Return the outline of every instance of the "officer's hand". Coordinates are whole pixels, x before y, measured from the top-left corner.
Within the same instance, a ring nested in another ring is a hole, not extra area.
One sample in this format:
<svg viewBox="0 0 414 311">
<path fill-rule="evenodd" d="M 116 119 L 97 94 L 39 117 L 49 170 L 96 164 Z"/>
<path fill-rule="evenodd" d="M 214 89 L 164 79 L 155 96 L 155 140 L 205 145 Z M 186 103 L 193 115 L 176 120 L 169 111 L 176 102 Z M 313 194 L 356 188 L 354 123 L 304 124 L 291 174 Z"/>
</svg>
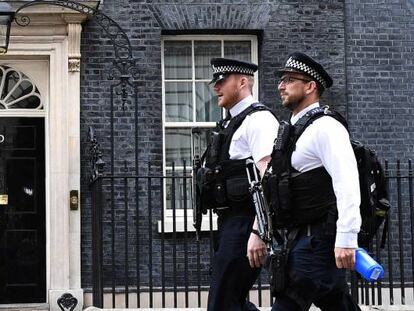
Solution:
<svg viewBox="0 0 414 311">
<path fill-rule="evenodd" d="M 355 249 L 353 248 L 341 248 L 337 247 L 335 248 L 335 252 L 336 266 L 339 268 L 344 268 L 353 270 L 354 269 L 355 261 Z"/>
<path fill-rule="evenodd" d="M 260 237 L 253 233 L 251 233 L 248 241 L 247 250 L 247 255 L 249 262 L 250 266 L 253 268 L 258 268 L 263 264 L 267 254 L 266 245 L 260 238 Z"/>
</svg>

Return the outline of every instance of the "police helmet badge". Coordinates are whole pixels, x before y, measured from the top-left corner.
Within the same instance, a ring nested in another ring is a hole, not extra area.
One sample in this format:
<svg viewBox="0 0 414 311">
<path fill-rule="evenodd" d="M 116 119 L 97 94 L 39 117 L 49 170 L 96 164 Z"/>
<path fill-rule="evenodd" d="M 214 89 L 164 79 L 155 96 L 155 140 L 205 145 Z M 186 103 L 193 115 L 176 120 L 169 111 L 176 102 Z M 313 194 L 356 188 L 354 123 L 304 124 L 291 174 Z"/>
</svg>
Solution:
<svg viewBox="0 0 414 311">
<path fill-rule="evenodd" d="M 232 73 L 236 73 L 241 74 L 253 76 L 256 71 L 257 71 L 258 67 L 256 64 L 251 63 L 233 59 L 223 58 L 211 58 L 211 64 L 213 71 L 213 78 L 210 82 L 210 84 L 216 83 L 226 78 L 226 76 Z"/>
<path fill-rule="evenodd" d="M 323 66 L 307 55 L 299 52 L 295 52 L 290 54 L 288 58 L 284 67 L 278 70 L 278 75 L 281 76 L 288 72 L 295 72 L 303 74 L 311 78 L 319 84 L 325 89 L 331 87 L 333 83 L 332 79 L 323 67 Z"/>
</svg>

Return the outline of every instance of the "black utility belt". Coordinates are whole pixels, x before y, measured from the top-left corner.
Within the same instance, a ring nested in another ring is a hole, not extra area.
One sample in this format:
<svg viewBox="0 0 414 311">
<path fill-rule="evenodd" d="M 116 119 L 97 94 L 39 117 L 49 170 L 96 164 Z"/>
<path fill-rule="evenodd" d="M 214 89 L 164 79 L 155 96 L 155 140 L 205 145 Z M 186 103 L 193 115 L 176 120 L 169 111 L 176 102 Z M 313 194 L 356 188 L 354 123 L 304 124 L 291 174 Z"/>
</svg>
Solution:
<svg viewBox="0 0 414 311">
<path fill-rule="evenodd" d="M 200 168 L 197 178 L 197 186 L 200 191 L 200 199 L 203 209 L 213 209 L 242 204 L 248 204 L 251 200 L 251 195 L 249 191 L 249 186 L 246 174 L 224 177 L 223 172 L 219 172 L 206 168 Z"/>
<path fill-rule="evenodd" d="M 226 218 L 229 217 L 235 217 L 239 216 L 254 217 L 255 213 L 254 209 L 252 205 L 248 205 L 240 206 L 240 203 L 239 206 L 231 206 L 219 208 L 214 209 L 214 212 L 220 217 Z"/>
<path fill-rule="evenodd" d="M 248 185 L 247 178 L 243 176 L 244 177 L 240 177 L 230 178 L 223 180 L 218 180 L 214 181 L 209 185 L 207 185 L 205 189 L 208 194 L 210 186 L 212 190 L 211 196 L 205 198 L 212 203 L 210 209 L 221 208 L 226 207 L 235 208 L 232 206 L 237 206 L 242 204 L 246 205 L 247 203 L 251 202 L 251 196 Z"/>
<path fill-rule="evenodd" d="M 326 232 L 326 223 L 324 222 L 322 223 L 321 223 L 302 225 L 299 229 L 299 233 L 301 236 L 306 235 L 306 236 L 319 235 L 324 235 Z"/>
<path fill-rule="evenodd" d="M 320 222 L 308 224 L 305 224 L 294 226 L 288 229 L 288 237 L 291 233 L 298 237 L 308 236 L 334 236 L 336 232 L 336 231 L 331 228 L 328 224 L 326 220 L 321 220 Z"/>
</svg>

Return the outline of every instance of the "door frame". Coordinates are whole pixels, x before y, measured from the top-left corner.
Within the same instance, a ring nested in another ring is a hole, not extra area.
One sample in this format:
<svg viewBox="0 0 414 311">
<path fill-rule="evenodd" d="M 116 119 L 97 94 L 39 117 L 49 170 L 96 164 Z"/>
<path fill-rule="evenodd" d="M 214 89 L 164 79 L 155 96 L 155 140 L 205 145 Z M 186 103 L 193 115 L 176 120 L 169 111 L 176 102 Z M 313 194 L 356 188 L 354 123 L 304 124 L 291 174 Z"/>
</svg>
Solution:
<svg viewBox="0 0 414 311">
<path fill-rule="evenodd" d="M 70 210 L 70 192 L 74 190 L 80 192 L 80 47 L 81 23 L 86 20 L 86 16 L 68 9 L 46 5 L 45 6 L 31 7 L 23 12 L 30 17 L 31 23 L 26 27 L 21 27 L 13 23 L 8 53 L 0 58 L 0 62 L 34 59 L 44 60 L 48 62 L 48 77 L 47 106 L 44 113 L 45 121 L 45 129 L 46 223 L 46 276 L 47 300 L 44 307 L 51 310 L 60 310 L 57 300 L 74 296 L 77 300 L 75 311 L 83 310 L 83 291 L 81 287 L 81 272 L 80 209 Z M 6 111 L 0 114 L 2 116 L 32 116 L 40 112 Z M 100 2 L 93 1 L 88 5 L 96 7 Z"/>
</svg>

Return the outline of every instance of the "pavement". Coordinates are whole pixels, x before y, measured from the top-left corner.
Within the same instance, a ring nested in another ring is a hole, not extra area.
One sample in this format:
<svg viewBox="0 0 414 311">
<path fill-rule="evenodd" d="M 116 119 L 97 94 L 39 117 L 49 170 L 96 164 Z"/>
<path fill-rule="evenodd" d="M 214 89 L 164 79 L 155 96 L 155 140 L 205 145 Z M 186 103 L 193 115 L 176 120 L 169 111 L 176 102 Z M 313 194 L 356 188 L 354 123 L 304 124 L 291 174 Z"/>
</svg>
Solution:
<svg viewBox="0 0 414 311">
<path fill-rule="evenodd" d="M 110 311 L 114 310 L 119 311 L 206 311 L 206 308 L 149 308 L 127 309 L 101 309 L 94 307 L 88 307 L 83 311 Z M 384 306 L 360 306 L 362 311 L 414 311 L 414 305 L 386 305 Z M 260 311 L 269 311 L 272 309 L 269 307 L 261 308 Z M 316 311 L 321 309 L 315 307 L 311 307 L 310 311 Z"/>
</svg>

